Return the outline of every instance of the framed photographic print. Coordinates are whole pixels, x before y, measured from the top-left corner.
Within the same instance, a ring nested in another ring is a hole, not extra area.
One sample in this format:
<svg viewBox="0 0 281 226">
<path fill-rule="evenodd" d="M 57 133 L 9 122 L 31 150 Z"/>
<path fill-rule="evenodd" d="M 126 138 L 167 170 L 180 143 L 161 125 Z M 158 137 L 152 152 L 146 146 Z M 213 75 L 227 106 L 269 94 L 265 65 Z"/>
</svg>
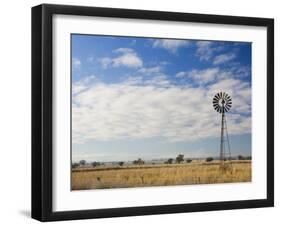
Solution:
<svg viewBox="0 0 281 226">
<path fill-rule="evenodd" d="M 32 217 L 41 221 L 130 216 L 245 208 L 274 206 L 274 23 L 273 19 L 152 11 L 43 4 L 32 8 Z"/>
</svg>

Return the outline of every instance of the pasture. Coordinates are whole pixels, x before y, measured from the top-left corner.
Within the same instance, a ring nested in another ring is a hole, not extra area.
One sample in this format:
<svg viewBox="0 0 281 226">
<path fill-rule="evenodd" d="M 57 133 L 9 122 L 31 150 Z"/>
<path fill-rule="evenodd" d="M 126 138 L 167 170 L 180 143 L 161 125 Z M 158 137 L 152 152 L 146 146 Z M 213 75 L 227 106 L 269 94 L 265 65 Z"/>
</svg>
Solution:
<svg viewBox="0 0 281 226">
<path fill-rule="evenodd" d="M 72 190 L 98 189 L 115 188 L 143 187 L 152 186 L 184 185 L 201 184 L 227 183 L 244 182 L 251 182 L 251 160 L 237 160 L 231 162 L 231 169 L 221 170 L 218 160 L 209 163 L 205 162 L 200 162 L 176 164 L 138 165 L 126 166 L 104 167 L 104 166 L 92 168 L 72 169 Z"/>
</svg>

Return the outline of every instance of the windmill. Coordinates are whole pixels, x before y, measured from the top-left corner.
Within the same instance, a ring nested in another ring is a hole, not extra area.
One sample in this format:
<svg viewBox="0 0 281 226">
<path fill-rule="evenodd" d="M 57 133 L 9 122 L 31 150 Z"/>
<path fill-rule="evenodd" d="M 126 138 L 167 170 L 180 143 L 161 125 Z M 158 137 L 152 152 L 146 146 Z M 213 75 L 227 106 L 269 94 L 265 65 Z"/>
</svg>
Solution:
<svg viewBox="0 0 281 226">
<path fill-rule="evenodd" d="M 213 101 L 213 106 L 216 111 L 221 114 L 221 129 L 220 150 L 220 167 L 221 169 L 225 169 L 229 166 L 231 166 L 231 156 L 229 140 L 228 135 L 227 127 L 226 118 L 225 114 L 229 111 L 232 105 L 232 101 L 231 96 L 224 92 L 219 92 L 214 96 Z"/>
</svg>

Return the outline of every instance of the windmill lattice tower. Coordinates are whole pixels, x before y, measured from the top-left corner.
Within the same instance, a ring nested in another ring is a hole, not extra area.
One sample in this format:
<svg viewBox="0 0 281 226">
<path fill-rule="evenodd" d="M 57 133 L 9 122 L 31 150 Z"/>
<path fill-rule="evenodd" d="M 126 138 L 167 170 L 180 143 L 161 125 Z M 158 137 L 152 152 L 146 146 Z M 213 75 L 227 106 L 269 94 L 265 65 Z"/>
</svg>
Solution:
<svg viewBox="0 0 281 226">
<path fill-rule="evenodd" d="M 221 129 L 220 150 L 219 156 L 220 160 L 220 168 L 222 169 L 231 168 L 231 154 L 229 140 L 228 133 L 227 129 L 226 116 L 225 114 L 229 111 L 232 105 L 232 101 L 231 96 L 224 92 L 220 92 L 215 95 L 213 99 L 213 106 L 215 110 L 221 114 Z"/>
</svg>

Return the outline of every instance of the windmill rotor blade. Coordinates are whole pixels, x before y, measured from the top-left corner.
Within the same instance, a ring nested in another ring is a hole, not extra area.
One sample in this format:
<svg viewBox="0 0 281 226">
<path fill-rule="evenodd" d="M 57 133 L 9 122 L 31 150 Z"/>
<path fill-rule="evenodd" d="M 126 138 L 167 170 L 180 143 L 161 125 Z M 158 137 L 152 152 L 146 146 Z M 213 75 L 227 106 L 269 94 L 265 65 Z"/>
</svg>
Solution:
<svg viewBox="0 0 281 226">
<path fill-rule="evenodd" d="M 228 111 L 231 107 L 231 105 L 226 105 L 224 106 L 228 108 Z"/>
<path fill-rule="evenodd" d="M 228 102 L 227 101 L 225 105 L 232 105 Z"/>
</svg>

